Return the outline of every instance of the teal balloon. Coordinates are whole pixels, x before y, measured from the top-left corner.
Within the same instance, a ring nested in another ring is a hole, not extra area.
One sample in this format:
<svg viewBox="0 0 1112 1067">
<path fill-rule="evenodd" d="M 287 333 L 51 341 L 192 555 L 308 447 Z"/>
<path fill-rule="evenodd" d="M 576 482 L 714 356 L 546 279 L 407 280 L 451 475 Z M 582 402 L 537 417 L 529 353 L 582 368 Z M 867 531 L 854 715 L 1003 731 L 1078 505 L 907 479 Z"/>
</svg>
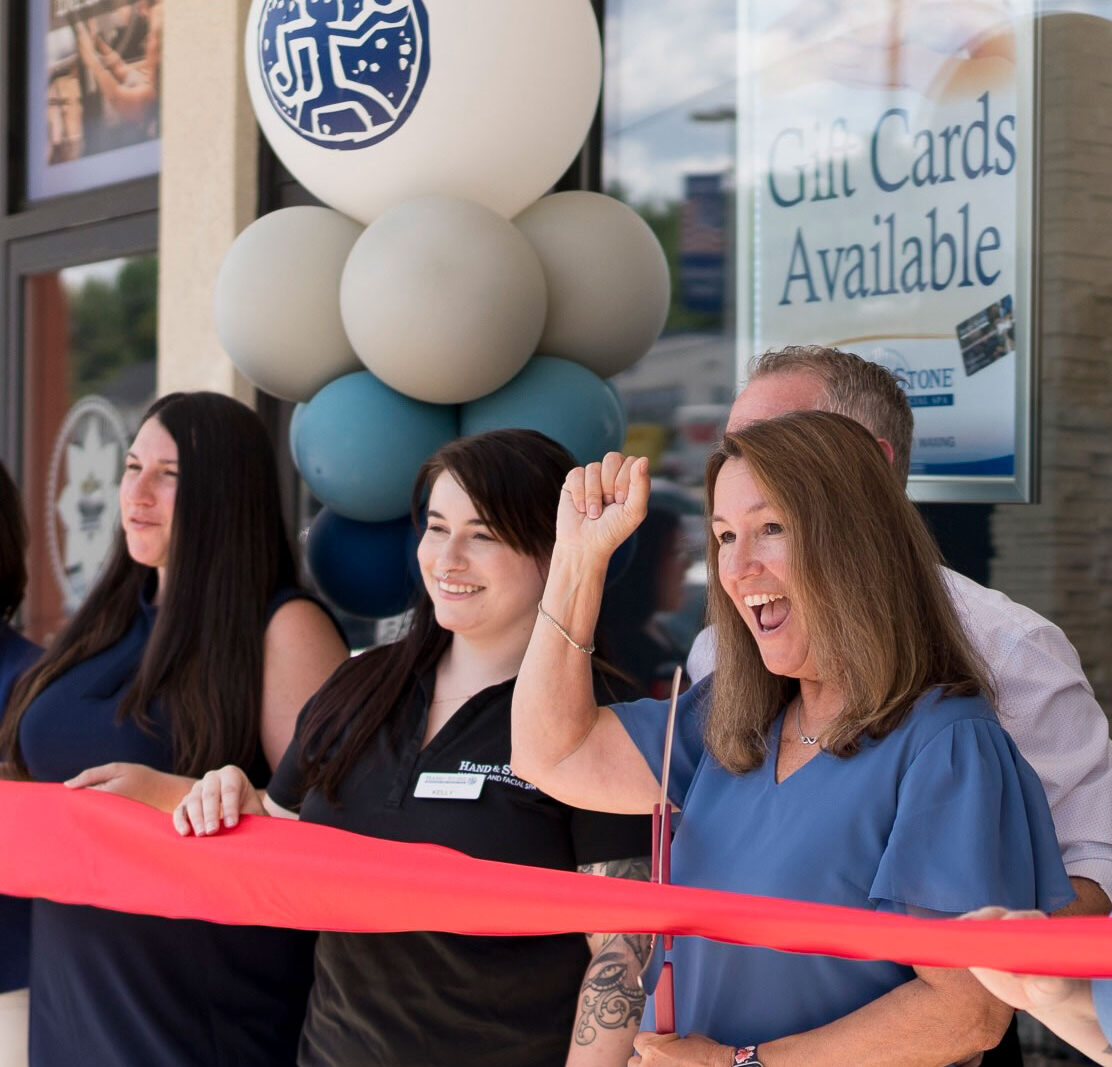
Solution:
<svg viewBox="0 0 1112 1067">
<path fill-rule="evenodd" d="M 607 452 L 621 449 L 625 438 L 625 414 L 617 394 L 602 378 L 579 364 L 557 357 L 535 356 L 518 375 L 500 389 L 460 407 L 460 433 L 467 435 L 503 428 L 533 429 L 547 435 L 566 447 L 581 465 L 600 459 Z"/>
<path fill-rule="evenodd" d="M 408 560 L 412 547 L 412 524 L 408 516 L 384 522 L 366 523 L 348 519 L 324 508 L 317 515 L 310 527 L 306 544 L 306 556 L 310 571 L 320 591 L 330 603 L 350 614 L 366 618 L 384 618 L 401 614 L 408 606 L 415 585 Z"/>
<path fill-rule="evenodd" d="M 458 413 L 456 407 L 423 403 L 392 390 L 368 372 L 354 372 L 329 383 L 310 400 L 295 420 L 293 445 L 296 466 L 311 490 L 324 505 L 343 517 L 364 522 L 382 522 L 408 514 L 411 489 L 421 464 L 436 450 L 458 435 Z"/>
</svg>

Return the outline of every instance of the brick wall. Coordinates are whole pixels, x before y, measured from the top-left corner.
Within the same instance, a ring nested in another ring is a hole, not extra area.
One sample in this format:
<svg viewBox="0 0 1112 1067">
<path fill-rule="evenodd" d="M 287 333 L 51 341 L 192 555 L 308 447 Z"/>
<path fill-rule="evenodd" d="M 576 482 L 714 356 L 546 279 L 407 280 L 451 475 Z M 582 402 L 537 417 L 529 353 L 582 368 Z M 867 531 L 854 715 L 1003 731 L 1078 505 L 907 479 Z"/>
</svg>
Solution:
<svg viewBox="0 0 1112 1067">
<path fill-rule="evenodd" d="M 1103 708 L 1112 710 L 1112 23 L 1101 18 L 1062 14 L 1043 18 L 1040 248 L 1041 286 L 1039 439 L 1041 450 L 1040 504 L 1033 506 L 997 506 L 992 518 L 991 584 L 1057 622 L 1073 640 Z"/>
</svg>

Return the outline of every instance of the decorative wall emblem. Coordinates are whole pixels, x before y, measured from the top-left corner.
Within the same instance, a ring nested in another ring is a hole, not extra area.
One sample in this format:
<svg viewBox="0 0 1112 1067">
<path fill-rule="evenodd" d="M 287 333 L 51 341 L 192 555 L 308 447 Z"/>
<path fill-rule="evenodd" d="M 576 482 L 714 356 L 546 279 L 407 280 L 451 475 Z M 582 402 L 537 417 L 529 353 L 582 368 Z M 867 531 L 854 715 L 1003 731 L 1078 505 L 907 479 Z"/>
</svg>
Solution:
<svg viewBox="0 0 1112 1067">
<path fill-rule="evenodd" d="M 258 26 L 258 60 L 262 81 L 271 104 L 291 128 L 316 145 L 344 150 L 363 148 L 389 137 L 404 123 L 420 97 L 429 69 L 428 18 L 422 0 L 265 0 Z"/>
<path fill-rule="evenodd" d="M 93 584 L 109 552 L 118 526 L 119 490 L 123 461 L 130 439 L 121 414 L 105 399 L 90 395 L 72 406 L 57 434 L 50 463 L 47 493 L 47 523 L 49 557 L 56 581 L 62 591 L 67 612 L 71 612 L 79 605 Z"/>
</svg>

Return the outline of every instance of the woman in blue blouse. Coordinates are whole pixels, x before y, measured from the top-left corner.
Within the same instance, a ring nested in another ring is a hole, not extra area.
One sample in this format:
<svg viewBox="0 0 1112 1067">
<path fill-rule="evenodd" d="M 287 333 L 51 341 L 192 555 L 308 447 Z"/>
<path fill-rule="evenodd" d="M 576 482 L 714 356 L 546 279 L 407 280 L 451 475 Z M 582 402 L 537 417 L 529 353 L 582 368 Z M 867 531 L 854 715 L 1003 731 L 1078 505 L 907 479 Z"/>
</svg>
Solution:
<svg viewBox="0 0 1112 1067">
<path fill-rule="evenodd" d="M 215 762 L 239 761 L 262 786 L 290 741 L 297 710 L 346 656 L 345 644 L 325 611 L 298 588 L 294 560 L 283 525 L 275 461 L 265 430 L 255 413 L 233 399 L 209 392 L 162 397 L 147 412 L 127 455 L 120 491 L 121 529 L 96 586 L 37 666 L 18 681 L 0 733 L 0 756 L 25 777 L 109 790 L 170 810 L 189 789 L 195 776 Z M 188 1065 L 268 1065 L 292 1062 L 311 974 L 312 938 L 291 932 L 214 926 L 35 901 L 32 906 L 30 1060 L 33 1067 Z"/>
<path fill-rule="evenodd" d="M 1072 899 L 1041 785 L 993 716 L 984 669 L 967 647 L 938 576 L 938 552 L 877 443 L 858 423 L 827 412 L 798 412 L 728 433 L 708 464 L 710 608 L 719 636 L 718 672 L 681 697 L 671 763 L 670 800 L 682 813 L 672 850 L 672 880 L 683 884 L 904 914 L 954 916 L 994 900 L 1052 910 Z M 677 1035 L 642 1033 L 635 1042 L 644 1063 L 810 1067 L 821 1062 L 873 1067 L 931 1067 L 962 1062 L 997 1043 L 1012 1014 L 964 972 L 790 954 L 677 937 L 673 954 Z M 567 803 L 625 812 L 647 811 L 658 800 L 667 707 L 655 701 L 599 708 L 587 688 L 579 642 L 590 643 L 607 558 L 644 516 L 649 491 L 646 461 L 611 453 L 602 462 L 569 473 L 559 511 L 557 539 L 539 618 L 515 688 L 512 768 Z"/>
<path fill-rule="evenodd" d="M 14 630 L 9 622 L 23 599 L 27 581 L 25 558 L 27 543 L 26 523 L 18 491 L 4 466 L 0 463 L 0 718 L 5 708 L 14 680 L 36 660 L 41 650 Z M 27 1024 L 28 945 L 30 919 L 30 901 L 0 897 L 0 991 L 0 1067 L 19 1067 L 26 1064 Z"/>
</svg>

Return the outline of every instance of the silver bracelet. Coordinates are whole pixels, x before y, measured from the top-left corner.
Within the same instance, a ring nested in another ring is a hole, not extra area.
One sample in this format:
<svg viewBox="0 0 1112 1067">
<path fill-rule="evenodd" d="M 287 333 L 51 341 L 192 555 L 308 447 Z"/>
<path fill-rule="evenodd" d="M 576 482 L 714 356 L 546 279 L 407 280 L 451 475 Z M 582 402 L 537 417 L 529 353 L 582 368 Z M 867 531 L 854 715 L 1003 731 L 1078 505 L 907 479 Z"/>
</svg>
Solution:
<svg viewBox="0 0 1112 1067">
<path fill-rule="evenodd" d="M 543 608 L 542 604 L 538 602 L 538 615 L 556 629 L 572 647 L 588 655 L 594 654 L 595 649 L 595 645 L 584 646 L 575 641 L 565 628 Z"/>
</svg>

